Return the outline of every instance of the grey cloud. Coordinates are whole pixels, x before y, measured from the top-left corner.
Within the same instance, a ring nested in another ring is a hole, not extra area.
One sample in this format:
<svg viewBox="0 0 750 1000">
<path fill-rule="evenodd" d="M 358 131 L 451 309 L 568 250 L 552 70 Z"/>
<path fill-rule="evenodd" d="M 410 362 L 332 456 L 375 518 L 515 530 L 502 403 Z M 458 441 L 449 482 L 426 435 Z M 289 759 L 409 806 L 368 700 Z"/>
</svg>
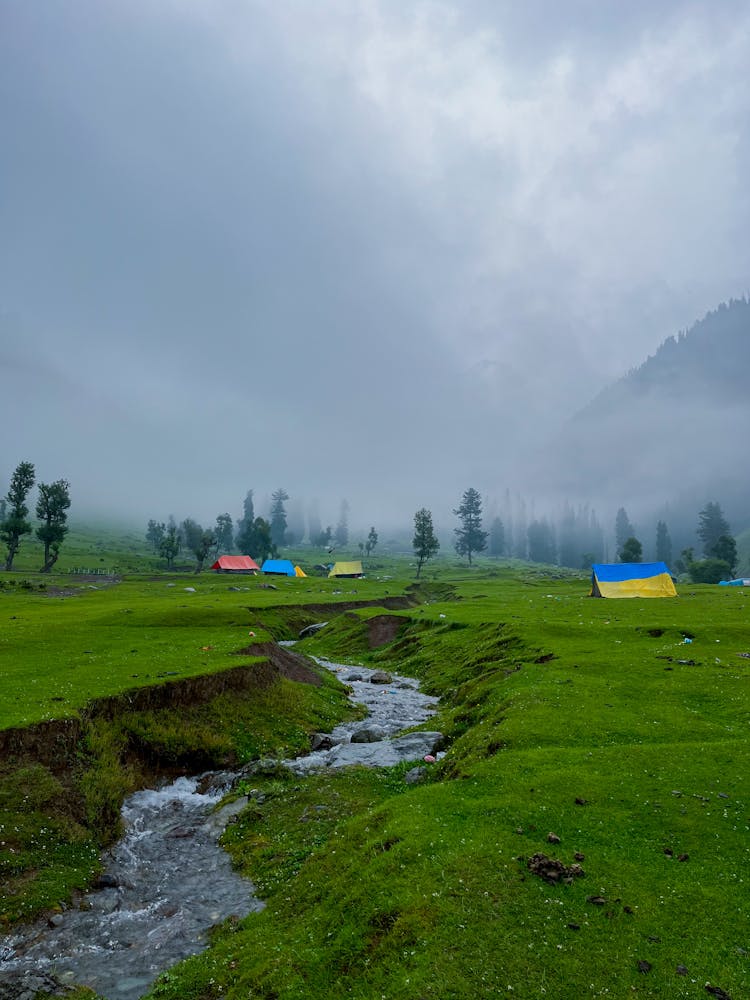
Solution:
<svg viewBox="0 0 750 1000">
<path fill-rule="evenodd" d="M 6 132 L 0 155 L 0 305 L 29 324 L 16 352 L 31 373 L 43 358 L 47 373 L 27 376 L 34 404 L 20 379 L 9 379 L 1 406 L 6 475 L 18 457 L 59 462 L 93 505 L 207 517 L 239 500 L 249 486 L 327 498 L 331 510 L 347 494 L 364 522 L 439 503 L 447 510 L 467 483 L 497 490 L 514 477 L 519 455 L 601 386 L 747 282 L 747 97 L 739 78 L 750 48 L 747 13 L 741 4 L 600 4 L 378 3 L 180 4 L 82 2 L 71 5 L 3 5 L 0 50 L 0 109 Z M 3 324 L 3 344 L 17 336 Z M 12 417 L 25 412 L 21 433 Z M 64 440 L 50 444 L 52 426 Z"/>
</svg>

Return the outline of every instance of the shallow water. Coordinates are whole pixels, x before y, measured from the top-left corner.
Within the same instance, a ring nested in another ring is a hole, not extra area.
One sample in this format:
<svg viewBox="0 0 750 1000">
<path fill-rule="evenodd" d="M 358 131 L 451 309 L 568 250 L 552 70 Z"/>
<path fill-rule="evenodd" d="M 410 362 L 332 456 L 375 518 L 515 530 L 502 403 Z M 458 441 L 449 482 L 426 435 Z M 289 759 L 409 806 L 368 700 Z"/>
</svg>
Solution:
<svg viewBox="0 0 750 1000">
<path fill-rule="evenodd" d="M 196 791 L 196 779 L 182 778 L 161 789 L 140 791 L 128 799 L 122 811 L 127 825 L 125 836 L 105 858 L 107 888 L 87 893 L 83 909 L 69 909 L 53 919 L 59 925 L 51 928 L 46 920 L 35 923 L 2 941 L 6 957 L 0 964 L 0 983 L 10 974 L 27 968 L 51 972 L 63 982 L 83 983 L 112 1000 L 134 1000 L 144 994 L 162 970 L 205 947 L 207 929 L 231 915 L 244 916 L 264 905 L 253 896 L 253 885 L 233 872 L 228 855 L 215 842 L 229 816 L 209 812 L 222 795 L 218 790 L 203 795 Z"/>
<path fill-rule="evenodd" d="M 212 812 L 238 775 L 224 772 L 216 775 L 180 779 L 160 789 L 140 791 L 129 798 L 122 809 L 127 833 L 104 858 L 106 887 L 86 894 L 80 908 L 71 908 L 53 918 L 54 927 L 46 919 L 18 929 L 15 934 L 0 939 L 0 987 L 29 971 L 51 973 L 63 982 L 86 984 L 108 1000 L 136 1000 L 148 991 L 159 974 L 178 961 L 205 948 L 209 928 L 231 916 L 243 917 L 265 905 L 253 895 L 253 885 L 233 871 L 228 855 L 217 844 L 227 821 L 246 804 L 244 799 Z M 335 747 L 284 763 L 298 773 L 356 763 L 385 767 L 402 759 L 418 759 L 433 749 L 438 733 L 396 737 L 402 729 L 424 722 L 433 712 L 437 699 L 419 693 L 417 681 L 394 675 L 390 685 L 371 684 L 372 670 L 318 661 L 351 687 L 353 700 L 368 707 L 368 719 L 340 725 L 331 734 Z M 379 725 L 390 738 L 376 743 L 350 743 L 351 734 L 366 725 Z"/>
</svg>

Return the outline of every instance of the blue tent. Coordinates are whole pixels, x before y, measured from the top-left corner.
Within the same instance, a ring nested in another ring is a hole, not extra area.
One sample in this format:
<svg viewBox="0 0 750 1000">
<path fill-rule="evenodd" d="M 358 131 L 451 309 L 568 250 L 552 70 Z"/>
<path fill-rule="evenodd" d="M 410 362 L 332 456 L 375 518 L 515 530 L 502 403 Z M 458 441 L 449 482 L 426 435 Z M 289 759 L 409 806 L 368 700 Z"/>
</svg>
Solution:
<svg viewBox="0 0 750 1000">
<path fill-rule="evenodd" d="M 264 562 L 261 570 L 263 574 L 280 575 L 295 577 L 296 575 L 294 566 L 292 562 L 288 560 L 276 559 L 268 559 Z"/>
<path fill-rule="evenodd" d="M 592 585 L 591 596 L 613 598 L 644 597 L 673 597 L 677 595 L 670 573 L 664 562 L 647 563 L 593 564 L 592 569 Z"/>
</svg>

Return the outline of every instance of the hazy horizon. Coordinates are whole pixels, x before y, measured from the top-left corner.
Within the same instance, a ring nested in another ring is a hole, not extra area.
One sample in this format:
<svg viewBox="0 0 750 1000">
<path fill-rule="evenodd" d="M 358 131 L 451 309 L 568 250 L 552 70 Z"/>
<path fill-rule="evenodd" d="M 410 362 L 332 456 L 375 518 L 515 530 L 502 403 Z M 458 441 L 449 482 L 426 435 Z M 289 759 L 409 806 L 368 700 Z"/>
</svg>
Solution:
<svg viewBox="0 0 750 1000">
<path fill-rule="evenodd" d="M 0 351 L 3 364 L 1 485 L 22 459 L 34 462 L 39 480 L 70 480 L 73 516 L 111 514 L 135 522 L 174 515 L 210 522 L 225 509 L 237 517 L 248 488 L 263 498 L 282 485 L 297 500 L 320 500 L 323 524 L 334 523 L 342 497 L 350 500 L 352 523 L 390 525 L 424 505 L 444 524 L 468 485 L 490 498 L 533 489 L 536 459 L 567 419 L 671 336 L 749 287 L 748 209 L 750 10 L 741 2 L 604 5 L 588 0 L 510 5 L 471 0 L 401 4 L 380 0 L 148 3 L 144 0 L 37 5 L 0 1 L 0 99 L 5 129 L 0 155 Z M 550 504 L 577 499 L 568 485 Z"/>
</svg>

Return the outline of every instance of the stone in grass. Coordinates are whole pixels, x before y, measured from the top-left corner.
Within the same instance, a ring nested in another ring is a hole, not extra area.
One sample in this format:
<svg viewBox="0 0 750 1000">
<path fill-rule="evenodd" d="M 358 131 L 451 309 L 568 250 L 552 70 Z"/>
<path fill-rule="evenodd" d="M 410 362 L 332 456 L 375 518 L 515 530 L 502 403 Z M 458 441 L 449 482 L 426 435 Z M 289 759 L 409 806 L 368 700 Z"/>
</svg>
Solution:
<svg viewBox="0 0 750 1000">
<path fill-rule="evenodd" d="M 417 784 L 423 780 L 427 773 L 427 769 L 423 766 L 416 766 L 404 774 L 404 782 L 410 785 Z"/>
<path fill-rule="evenodd" d="M 605 905 L 607 901 L 603 896 L 596 895 L 586 897 L 588 902 L 594 905 L 601 906 Z"/>
<path fill-rule="evenodd" d="M 686 976 L 690 973 L 686 966 L 679 964 L 676 968 L 676 974 L 682 976 Z"/>
<path fill-rule="evenodd" d="M 713 986 L 706 982 L 705 987 L 706 992 L 718 1000 L 732 1000 L 731 996 L 719 987 Z"/>
<path fill-rule="evenodd" d="M 561 838 L 556 834 L 550 831 L 546 838 L 547 842 L 551 844 L 561 844 Z"/>
</svg>

